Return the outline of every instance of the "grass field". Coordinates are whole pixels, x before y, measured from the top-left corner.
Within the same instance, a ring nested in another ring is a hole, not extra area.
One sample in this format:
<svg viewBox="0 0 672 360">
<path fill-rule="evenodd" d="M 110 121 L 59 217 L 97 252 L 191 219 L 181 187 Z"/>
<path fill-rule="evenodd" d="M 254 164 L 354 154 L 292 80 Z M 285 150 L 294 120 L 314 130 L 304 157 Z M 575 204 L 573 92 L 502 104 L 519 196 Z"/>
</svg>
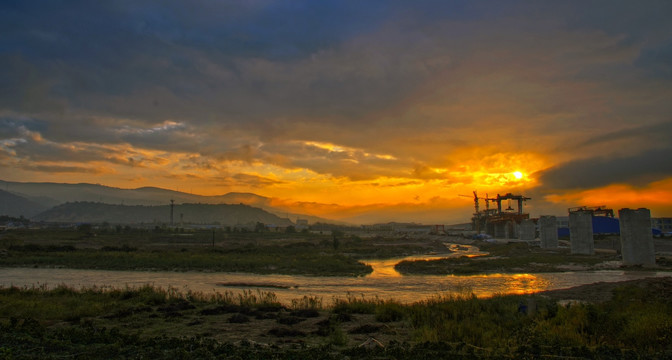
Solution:
<svg viewBox="0 0 672 360">
<path fill-rule="evenodd" d="M 396 359 L 431 358 L 668 358 L 672 356 L 670 345 L 672 333 L 672 279 L 665 278 L 614 287 L 610 301 L 562 305 L 552 296 L 498 296 L 487 299 L 479 299 L 468 293 L 442 297 L 407 305 L 389 301 L 352 297 L 327 304 L 320 299 L 307 297 L 294 301 L 288 306 L 280 305 L 272 293 L 250 292 L 240 295 L 227 294 L 213 295 L 149 287 L 114 289 L 84 289 L 78 291 L 65 287 L 48 290 L 44 288 L 0 288 L 0 354 L 4 358 L 225 358 L 276 359 L 311 358 L 322 359 L 365 358 Z"/>
<path fill-rule="evenodd" d="M 392 246 L 378 246 L 375 239 L 361 239 L 357 237 L 307 234 L 259 233 L 226 233 L 222 231 L 172 232 L 130 231 L 120 233 L 104 232 L 94 236 L 73 230 L 52 229 L 48 230 L 26 230 L 4 233 L 0 239 L 0 249 L 6 250 L 0 260 L 0 266 L 11 267 L 62 267 L 84 269 L 242 272 L 265 274 L 271 273 L 331 276 L 361 276 L 371 272 L 371 268 L 358 260 L 374 257 L 389 257 L 427 252 L 428 245 L 423 243 Z M 430 249 L 446 250 L 441 243 L 429 244 Z"/>
</svg>

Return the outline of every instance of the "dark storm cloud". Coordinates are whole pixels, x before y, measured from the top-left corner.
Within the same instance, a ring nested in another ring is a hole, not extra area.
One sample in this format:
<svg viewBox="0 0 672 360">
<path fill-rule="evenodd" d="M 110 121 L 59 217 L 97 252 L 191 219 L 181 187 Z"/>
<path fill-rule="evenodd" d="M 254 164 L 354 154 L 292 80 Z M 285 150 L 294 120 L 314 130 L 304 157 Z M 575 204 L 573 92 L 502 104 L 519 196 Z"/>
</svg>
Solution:
<svg viewBox="0 0 672 360">
<path fill-rule="evenodd" d="M 540 180 L 545 191 L 573 189 L 585 189 L 604 186 L 612 184 L 622 184 L 627 183 L 642 186 L 654 181 L 661 180 L 672 176 L 672 144 L 669 139 L 672 132 L 672 120 L 651 125 L 633 126 L 622 130 L 608 131 L 590 138 L 575 145 L 579 152 L 593 155 L 588 157 L 564 163 L 540 173 Z"/>
<path fill-rule="evenodd" d="M 197 112 L 213 116 L 222 112 L 235 119 L 237 114 L 245 110 L 246 116 L 253 115 L 258 107 L 251 107 L 250 98 L 240 104 L 240 98 L 276 91 L 273 81 L 250 74 L 245 61 L 259 59 L 280 64 L 303 59 L 323 49 L 328 49 L 368 28 L 374 27 L 382 20 L 376 8 L 334 1 L 250 2 L 160 2 L 125 1 L 110 3 L 79 1 L 65 2 L 25 1 L 7 3 L 0 14 L 3 33 L 0 41 L 3 51 L 3 73 L 6 78 L 3 94 L 4 106 L 15 108 L 28 98 L 32 101 L 19 109 L 26 111 L 59 106 L 93 110 L 114 115 L 147 118 L 192 117 Z"/>
<path fill-rule="evenodd" d="M 649 48 L 642 52 L 641 56 L 637 60 L 635 64 L 649 75 L 656 78 L 661 78 L 667 80 L 672 80 L 672 38 L 670 41 L 661 45 Z"/>
<path fill-rule="evenodd" d="M 26 131 L 43 132 L 47 127 L 49 123 L 42 121 L 30 118 L 12 117 L 6 116 L 4 117 L 0 117 L 0 139 L 6 138 L 19 137 L 25 134 Z"/>
<path fill-rule="evenodd" d="M 630 127 L 622 130 L 610 131 L 604 133 L 593 137 L 581 142 L 577 146 L 582 149 L 589 149 L 596 146 L 622 146 L 627 144 L 628 151 L 632 151 L 642 147 L 667 146 L 670 142 L 670 134 L 672 134 L 672 121 L 668 121 L 650 125 Z"/>
<path fill-rule="evenodd" d="M 524 5 L 474 4 L 464 1 L 431 1 L 414 3 L 375 1 L 370 2 L 306 1 L 217 2 L 201 1 L 186 3 L 175 1 L 157 3 L 137 1 L 107 3 L 85 1 L 61 2 L 27 1 L 8 3 L 2 15 L 4 33 L 1 37 L 7 81 L 5 108 L 27 111 L 43 109 L 68 110 L 85 117 L 89 114 L 130 118 L 151 123 L 172 119 L 198 124 L 217 123 L 257 124 L 253 129 L 261 133 L 280 117 L 301 117 L 304 121 L 347 122 L 351 125 L 363 124 L 361 117 L 399 102 L 433 75 L 431 63 L 442 69 L 445 63 L 436 63 L 437 55 L 449 55 L 457 61 L 464 57 L 462 53 L 475 45 L 470 40 L 481 42 L 477 31 L 468 27 L 440 29 L 445 22 L 484 21 L 497 17 L 537 11 Z M 72 122 L 71 116 L 52 120 L 57 123 Z M 537 9 L 542 16 L 549 16 L 548 9 Z"/>
<path fill-rule="evenodd" d="M 556 2 L 501 1 L 339 1 L 335 0 L 253 1 L 37 1 L 4 1 L 0 7 L 0 151 L 26 161 L 92 161 L 108 159 L 112 163 L 140 167 L 147 160 L 135 153 L 114 154 L 115 149 L 128 146 L 138 150 L 192 153 L 199 159 L 194 169 L 214 169 L 213 161 L 269 164 L 288 169 L 303 169 L 340 178 L 368 180 L 384 177 L 468 182 L 470 177 L 433 170 L 458 165 L 461 159 L 446 160 L 457 147 L 474 147 L 509 137 L 514 151 L 557 152 L 574 159 L 581 151 L 615 155 L 567 162 L 543 173 L 544 186 L 562 188 L 593 184 L 668 176 L 667 170 L 640 169 L 637 158 L 667 154 L 662 134 L 670 134 L 670 96 L 671 2 L 571 1 Z M 342 151 L 305 144 L 311 141 L 339 145 Z M 611 136 L 595 135 L 601 129 L 613 129 Z M 630 175 L 632 170 L 649 176 Z"/>
<path fill-rule="evenodd" d="M 603 156 L 571 161 L 541 172 L 539 179 L 545 188 L 558 189 L 583 189 L 600 187 L 612 184 L 619 184 L 628 183 L 638 185 L 644 185 L 650 182 L 672 176 L 672 145 L 665 148 L 649 150 L 635 155 L 624 157 L 611 157 Z"/>
<path fill-rule="evenodd" d="M 261 122 L 256 130 L 261 131 L 277 116 L 317 117 L 322 121 L 350 121 L 352 125 L 360 123 L 362 116 L 400 101 L 432 74 L 418 65 L 426 62 L 416 43 L 440 48 L 446 44 L 427 42 L 432 34 L 406 30 L 452 20 L 473 19 L 503 10 L 496 6 L 470 6 L 468 2 L 420 2 L 410 8 L 403 2 L 283 1 L 237 2 L 161 2 L 125 1 L 110 3 L 80 1 L 62 2 L 25 1 L 8 3 L 2 15 L 4 35 L 0 39 L 3 50 L 3 73 L 7 79 L 3 106 L 9 109 L 28 111 L 50 110 L 63 112 L 67 110 L 71 116 L 51 120 L 57 123 L 72 122 L 72 114 L 124 117 L 151 122 L 169 119 L 187 120 L 193 123 L 238 123 Z M 397 22 L 400 27 L 387 35 L 380 33 L 359 44 L 354 39 L 378 32 L 388 24 Z M 467 34 L 450 34 L 450 38 L 461 37 Z"/>
</svg>

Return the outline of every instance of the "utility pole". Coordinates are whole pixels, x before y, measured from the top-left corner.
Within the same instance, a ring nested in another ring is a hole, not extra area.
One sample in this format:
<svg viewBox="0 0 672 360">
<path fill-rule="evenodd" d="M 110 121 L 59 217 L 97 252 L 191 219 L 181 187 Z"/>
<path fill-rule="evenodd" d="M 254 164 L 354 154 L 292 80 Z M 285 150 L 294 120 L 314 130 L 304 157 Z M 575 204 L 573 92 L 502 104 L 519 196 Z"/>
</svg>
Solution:
<svg viewBox="0 0 672 360">
<path fill-rule="evenodd" d="M 174 207 L 174 201 L 172 198 L 170 201 L 170 226 L 172 227 L 174 223 L 173 221 Z"/>
</svg>

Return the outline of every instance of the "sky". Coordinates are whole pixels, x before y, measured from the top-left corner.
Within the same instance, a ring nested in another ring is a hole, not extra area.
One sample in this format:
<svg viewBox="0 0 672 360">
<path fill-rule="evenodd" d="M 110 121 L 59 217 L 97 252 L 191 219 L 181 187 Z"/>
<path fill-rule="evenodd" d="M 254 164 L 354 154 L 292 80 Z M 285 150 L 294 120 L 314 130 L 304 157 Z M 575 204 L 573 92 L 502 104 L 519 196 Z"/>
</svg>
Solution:
<svg viewBox="0 0 672 360">
<path fill-rule="evenodd" d="M 291 211 L 358 223 L 405 221 L 428 223 L 468 222 L 473 210 L 473 190 L 480 196 L 513 193 L 533 198 L 524 205 L 531 215 L 566 215 L 568 207 L 605 205 L 614 209 L 648 207 L 654 216 L 672 216 L 672 22 L 671 1 L 489 1 L 207 0 L 173 1 L 5 0 L 0 5 L 0 180 L 32 182 L 96 183 L 123 188 L 154 186 L 207 196 L 246 191 L 271 198 L 271 205 Z"/>
</svg>

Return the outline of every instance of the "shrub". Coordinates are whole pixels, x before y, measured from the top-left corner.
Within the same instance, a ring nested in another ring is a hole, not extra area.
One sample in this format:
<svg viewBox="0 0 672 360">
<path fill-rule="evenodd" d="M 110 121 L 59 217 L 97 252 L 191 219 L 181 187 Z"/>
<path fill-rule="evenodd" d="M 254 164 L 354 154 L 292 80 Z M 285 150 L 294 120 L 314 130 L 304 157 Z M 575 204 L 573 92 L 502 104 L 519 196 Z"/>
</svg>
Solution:
<svg viewBox="0 0 672 360">
<path fill-rule="evenodd" d="M 376 307 L 375 312 L 375 320 L 381 322 L 392 322 L 399 321 L 403 319 L 405 314 L 403 306 L 397 303 L 391 302 L 387 302 Z"/>
</svg>

